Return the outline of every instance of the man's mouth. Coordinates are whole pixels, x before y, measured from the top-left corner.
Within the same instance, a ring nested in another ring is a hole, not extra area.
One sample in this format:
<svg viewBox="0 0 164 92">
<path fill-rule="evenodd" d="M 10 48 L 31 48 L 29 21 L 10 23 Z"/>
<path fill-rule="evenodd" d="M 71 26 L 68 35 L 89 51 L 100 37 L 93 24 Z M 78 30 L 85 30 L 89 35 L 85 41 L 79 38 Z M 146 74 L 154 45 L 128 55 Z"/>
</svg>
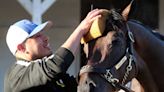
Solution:
<svg viewBox="0 0 164 92">
<path fill-rule="evenodd" d="M 45 44 L 44 47 L 50 49 L 50 44 L 48 43 L 49 44 Z"/>
</svg>

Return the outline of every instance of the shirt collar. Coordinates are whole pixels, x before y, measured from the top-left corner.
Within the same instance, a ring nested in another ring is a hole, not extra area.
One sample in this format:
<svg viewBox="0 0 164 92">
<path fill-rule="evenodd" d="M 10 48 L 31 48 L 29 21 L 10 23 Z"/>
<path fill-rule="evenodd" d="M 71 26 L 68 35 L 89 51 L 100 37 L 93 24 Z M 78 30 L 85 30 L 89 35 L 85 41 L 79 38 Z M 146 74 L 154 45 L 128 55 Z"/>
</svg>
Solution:
<svg viewBox="0 0 164 92">
<path fill-rule="evenodd" d="M 26 66 L 26 67 L 30 65 L 31 63 L 32 62 L 28 62 L 23 60 L 17 60 L 16 64 Z"/>
</svg>

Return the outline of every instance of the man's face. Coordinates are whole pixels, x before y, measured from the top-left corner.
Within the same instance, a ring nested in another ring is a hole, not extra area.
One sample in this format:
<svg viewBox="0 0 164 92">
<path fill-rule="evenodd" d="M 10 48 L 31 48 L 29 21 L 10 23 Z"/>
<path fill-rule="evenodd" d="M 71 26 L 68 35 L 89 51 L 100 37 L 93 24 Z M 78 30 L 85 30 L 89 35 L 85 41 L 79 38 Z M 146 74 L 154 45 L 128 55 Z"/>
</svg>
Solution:
<svg viewBox="0 0 164 92">
<path fill-rule="evenodd" d="M 31 37 L 27 39 L 25 43 L 26 51 L 28 51 L 31 56 L 33 60 L 43 58 L 43 57 L 51 55 L 52 53 L 48 40 L 48 37 L 46 36 L 41 32 L 38 33 Z"/>
</svg>

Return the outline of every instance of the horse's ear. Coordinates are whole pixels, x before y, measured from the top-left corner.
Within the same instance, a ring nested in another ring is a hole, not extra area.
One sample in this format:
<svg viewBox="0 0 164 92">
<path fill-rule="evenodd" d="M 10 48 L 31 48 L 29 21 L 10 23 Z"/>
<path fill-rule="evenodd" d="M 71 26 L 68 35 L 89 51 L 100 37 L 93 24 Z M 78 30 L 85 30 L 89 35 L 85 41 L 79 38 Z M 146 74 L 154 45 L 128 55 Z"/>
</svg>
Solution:
<svg viewBox="0 0 164 92">
<path fill-rule="evenodd" d="M 131 6 L 134 0 L 132 0 L 128 6 L 123 10 L 122 15 L 126 21 L 128 19 L 129 11 L 130 13 Z"/>
</svg>

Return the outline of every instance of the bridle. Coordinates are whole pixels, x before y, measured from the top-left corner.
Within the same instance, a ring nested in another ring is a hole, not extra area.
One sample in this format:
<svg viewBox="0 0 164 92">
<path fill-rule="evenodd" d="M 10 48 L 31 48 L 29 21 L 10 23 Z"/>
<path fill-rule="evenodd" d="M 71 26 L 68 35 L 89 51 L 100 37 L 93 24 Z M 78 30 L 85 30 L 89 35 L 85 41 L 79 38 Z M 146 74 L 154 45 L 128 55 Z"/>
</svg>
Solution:
<svg viewBox="0 0 164 92">
<path fill-rule="evenodd" d="M 105 79 L 108 83 L 112 84 L 112 85 L 115 89 L 116 90 L 122 89 L 127 92 L 135 92 L 133 91 L 127 87 L 125 86 L 124 86 L 127 79 L 130 73 L 133 68 L 136 68 L 136 63 L 135 65 L 136 60 L 134 56 L 133 48 L 134 38 L 132 33 L 127 23 L 126 24 L 128 34 L 127 45 L 126 52 L 123 57 L 119 60 L 119 62 L 112 67 L 110 68 L 102 68 L 89 65 L 86 65 L 82 67 L 80 71 L 80 75 L 82 75 L 84 73 L 90 73 L 90 72 L 99 74 L 101 77 Z M 122 68 L 122 67 L 126 65 L 126 70 L 123 77 L 122 81 L 118 79 L 118 73 L 117 75 L 118 70 Z M 135 67 L 132 67 L 132 63 L 134 63 Z"/>
</svg>

